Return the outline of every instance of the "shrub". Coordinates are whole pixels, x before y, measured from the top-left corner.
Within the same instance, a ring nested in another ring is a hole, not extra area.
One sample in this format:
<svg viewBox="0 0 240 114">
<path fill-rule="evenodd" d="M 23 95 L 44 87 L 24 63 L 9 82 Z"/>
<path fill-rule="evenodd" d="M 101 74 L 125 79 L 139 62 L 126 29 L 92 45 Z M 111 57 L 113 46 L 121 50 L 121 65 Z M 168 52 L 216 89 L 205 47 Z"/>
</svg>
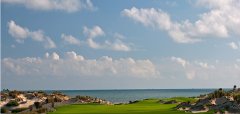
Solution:
<svg viewBox="0 0 240 114">
<path fill-rule="evenodd" d="M 228 94 L 225 92 L 224 91 L 221 87 L 219 90 L 215 91 L 208 96 L 211 98 L 219 98 L 224 96 Z"/>
<path fill-rule="evenodd" d="M 20 94 L 22 93 L 22 92 L 14 90 L 15 91 L 10 91 L 9 94 L 10 97 L 15 98 Z"/>
<path fill-rule="evenodd" d="M 54 102 L 54 98 L 50 97 L 47 97 L 46 102 L 46 103 L 50 103 Z"/>
<path fill-rule="evenodd" d="M 41 108 L 36 111 L 39 113 L 46 113 L 47 111 L 47 109 L 45 108 Z"/>
<path fill-rule="evenodd" d="M 62 99 L 60 97 L 56 96 L 55 95 L 54 102 L 62 102 Z"/>
<path fill-rule="evenodd" d="M 37 110 L 38 109 L 42 107 L 42 104 L 39 102 L 34 102 L 34 104 Z"/>
<path fill-rule="evenodd" d="M 18 113 L 28 109 L 29 108 L 19 108 L 12 110 L 12 113 Z"/>
<path fill-rule="evenodd" d="M 19 104 L 16 100 L 12 100 L 10 101 L 5 105 L 9 107 L 14 106 L 18 106 Z"/>
<path fill-rule="evenodd" d="M 233 96 L 234 100 L 238 102 L 239 104 L 240 102 L 240 94 L 236 95 Z"/>
<path fill-rule="evenodd" d="M 3 107 L 1 109 L 1 113 L 7 113 L 8 112 L 7 108 Z"/>
<path fill-rule="evenodd" d="M 76 98 L 80 100 L 84 100 L 84 101 L 92 98 L 89 96 L 76 96 Z"/>
</svg>

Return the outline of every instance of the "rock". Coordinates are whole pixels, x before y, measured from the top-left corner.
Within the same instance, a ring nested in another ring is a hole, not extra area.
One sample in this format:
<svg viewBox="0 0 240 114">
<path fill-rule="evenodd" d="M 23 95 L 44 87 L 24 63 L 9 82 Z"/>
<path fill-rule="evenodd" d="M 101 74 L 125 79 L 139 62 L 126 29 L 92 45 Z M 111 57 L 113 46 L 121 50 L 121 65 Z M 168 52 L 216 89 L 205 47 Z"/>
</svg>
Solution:
<svg viewBox="0 0 240 114">
<path fill-rule="evenodd" d="M 199 111 L 206 110 L 206 108 L 202 105 L 195 106 L 197 105 L 190 107 L 190 111 Z"/>
<path fill-rule="evenodd" d="M 181 109 L 179 108 L 184 109 L 191 107 L 192 105 L 189 103 L 191 102 L 183 102 L 176 106 L 177 109 Z"/>
<path fill-rule="evenodd" d="M 211 104 L 211 102 L 209 98 L 204 98 L 206 99 L 199 99 L 195 105 L 196 106 L 202 106 Z"/>
<path fill-rule="evenodd" d="M 228 99 L 224 96 L 220 98 L 216 98 L 215 104 L 217 105 L 221 105 L 227 102 L 228 101 L 230 100 Z"/>
</svg>

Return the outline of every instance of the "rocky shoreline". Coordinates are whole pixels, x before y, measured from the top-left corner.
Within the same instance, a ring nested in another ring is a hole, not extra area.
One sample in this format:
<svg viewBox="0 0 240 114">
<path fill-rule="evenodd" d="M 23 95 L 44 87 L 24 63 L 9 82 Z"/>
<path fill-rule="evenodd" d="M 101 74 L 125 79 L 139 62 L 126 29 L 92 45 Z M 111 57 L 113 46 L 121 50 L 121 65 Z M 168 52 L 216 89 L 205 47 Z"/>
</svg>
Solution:
<svg viewBox="0 0 240 114">
<path fill-rule="evenodd" d="M 85 104 L 92 103 L 96 104 L 113 105 L 124 105 L 125 103 L 114 104 L 108 101 L 101 99 L 88 96 L 80 96 L 70 97 L 60 92 L 55 91 L 49 94 L 42 91 L 18 91 L 14 90 L 14 91 L 5 90 L 1 92 L 1 100 L 0 105 L 1 109 L 1 113 L 20 113 L 29 114 L 53 112 L 56 107 L 65 105 L 74 104 Z M 194 97 L 194 101 L 183 102 L 179 102 L 173 99 L 172 100 L 160 99 L 157 103 L 166 104 L 176 104 L 175 110 L 184 111 L 187 113 L 192 113 L 211 112 L 221 114 L 240 114 L 240 88 L 235 87 L 229 91 L 225 91 L 221 88 L 211 93 Z M 138 101 L 128 101 L 130 102 L 125 104 L 132 104 L 140 102 Z"/>
<path fill-rule="evenodd" d="M 14 90 L 14 91 L 5 90 L 1 92 L 1 100 L 0 105 L 1 109 L 1 113 L 22 113 L 26 114 L 45 113 L 50 112 L 55 110 L 55 107 L 72 104 L 78 104 L 91 103 L 102 104 L 111 105 L 112 103 L 108 101 L 102 99 L 90 97 L 91 96 L 78 96 L 72 97 L 72 98 L 57 91 L 50 94 L 48 94 L 42 91 L 26 91 L 28 92 L 22 91 L 18 91 Z"/>
<path fill-rule="evenodd" d="M 202 95 L 197 98 L 198 99 L 197 101 L 192 103 L 190 102 L 183 102 L 178 105 L 177 105 L 176 109 L 181 110 L 188 112 L 195 113 L 205 112 L 212 111 L 213 113 L 226 114 L 240 114 L 240 88 L 237 89 L 235 85 L 233 89 L 229 91 L 224 91 L 221 87 L 220 89 L 206 95 Z"/>
</svg>

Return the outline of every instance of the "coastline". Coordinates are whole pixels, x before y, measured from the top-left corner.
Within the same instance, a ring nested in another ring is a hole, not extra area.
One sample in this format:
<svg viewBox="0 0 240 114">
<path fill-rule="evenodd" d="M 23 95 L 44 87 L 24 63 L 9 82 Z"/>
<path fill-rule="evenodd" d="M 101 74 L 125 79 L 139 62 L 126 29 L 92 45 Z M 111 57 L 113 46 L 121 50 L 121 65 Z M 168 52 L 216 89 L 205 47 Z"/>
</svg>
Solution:
<svg viewBox="0 0 240 114">
<path fill-rule="evenodd" d="M 160 98 L 179 97 L 189 97 L 198 96 L 201 94 L 206 94 L 214 91 L 216 89 L 120 89 L 116 90 L 46 90 L 43 92 L 50 93 L 56 91 L 58 91 L 71 97 L 73 97 L 77 95 L 90 96 L 105 99 L 114 103 L 126 103 L 130 101 L 139 100 L 150 98 Z"/>
<path fill-rule="evenodd" d="M 240 89 L 235 88 L 231 90 L 224 91 L 221 87 L 220 89 L 204 94 L 199 94 L 196 96 L 185 97 L 187 96 L 182 97 L 176 94 L 176 89 L 175 91 L 176 97 L 167 96 L 169 97 L 149 97 L 139 99 L 129 100 L 126 102 L 112 102 L 107 99 L 104 99 L 100 97 L 96 97 L 89 95 L 88 96 L 80 94 L 76 95 L 72 97 L 63 93 L 60 91 L 53 91 L 50 93 L 43 91 L 15 91 L 5 90 L 1 92 L 1 112 L 3 108 L 12 112 L 30 112 L 34 111 L 39 113 L 42 112 L 53 112 L 61 110 L 62 108 L 66 111 L 71 110 L 71 107 L 79 107 L 76 109 L 87 106 L 88 107 L 92 107 L 97 113 L 98 109 L 94 109 L 94 105 L 99 105 L 102 109 L 109 108 L 113 108 L 113 110 L 116 110 L 112 105 L 119 107 L 126 107 L 122 111 L 126 110 L 127 107 L 135 105 L 138 107 L 140 105 L 143 109 L 143 107 L 149 107 L 151 110 L 154 110 L 163 107 L 169 107 L 165 110 L 175 109 L 172 111 L 183 112 L 188 112 L 195 113 L 208 112 L 212 110 L 216 110 L 216 111 L 224 109 L 227 110 L 229 106 L 231 111 L 240 111 L 240 98 Z M 147 95 L 149 91 L 154 92 L 149 95 L 154 95 L 153 93 L 157 91 L 166 94 L 166 90 L 140 90 Z M 118 91 L 125 91 L 126 95 L 126 90 L 103 90 L 102 93 L 106 93 L 106 91 L 113 93 L 122 94 Z M 130 96 L 139 94 L 139 90 L 127 90 Z M 197 90 L 183 90 L 188 93 L 188 94 Z M 79 93 L 80 90 L 75 90 L 75 92 Z M 98 93 L 99 91 L 90 90 Z M 167 90 L 171 92 L 174 90 Z M 70 107 L 66 109 L 64 107 Z M 142 110 L 140 107 L 138 110 Z M 120 97 L 118 96 L 112 96 L 115 97 Z M 154 94 L 159 94 L 158 92 Z M 90 111 L 90 109 L 86 109 Z M 151 107 L 148 106 L 155 106 Z"/>
</svg>

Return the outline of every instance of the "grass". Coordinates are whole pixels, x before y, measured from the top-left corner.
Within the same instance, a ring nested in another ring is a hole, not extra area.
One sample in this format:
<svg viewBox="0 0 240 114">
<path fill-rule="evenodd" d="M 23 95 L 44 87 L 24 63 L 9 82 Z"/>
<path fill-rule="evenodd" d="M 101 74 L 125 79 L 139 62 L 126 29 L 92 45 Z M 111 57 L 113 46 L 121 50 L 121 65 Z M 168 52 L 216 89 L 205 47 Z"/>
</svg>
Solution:
<svg viewBox="0 0 240 114">
<path fill-rule="evenodd" d="M 51 114 L 68 113 L 68 114 L 72 113 L 79 114 L 185 114 L 185 112 L 176 110 L 173 108 L 178 104 L 162 104 L 158 103 L 159 99 L 148 99 L 132 104 L 114 105 L 109 105 L 91 104 L 79 104 L 69 105 L 58 107 L 57 107 L 55 112 L 48 113 Z M 177 98 L 173 98 L 163 99 L 164 100 L 175 100 L 180 102 L 189 101 L 191 102 L 195 100 L 196 99 L 191 98 L 175 97 Z M 205 113 L 203 114 L 207 114 L 209 113 Z"/>
</svg>

